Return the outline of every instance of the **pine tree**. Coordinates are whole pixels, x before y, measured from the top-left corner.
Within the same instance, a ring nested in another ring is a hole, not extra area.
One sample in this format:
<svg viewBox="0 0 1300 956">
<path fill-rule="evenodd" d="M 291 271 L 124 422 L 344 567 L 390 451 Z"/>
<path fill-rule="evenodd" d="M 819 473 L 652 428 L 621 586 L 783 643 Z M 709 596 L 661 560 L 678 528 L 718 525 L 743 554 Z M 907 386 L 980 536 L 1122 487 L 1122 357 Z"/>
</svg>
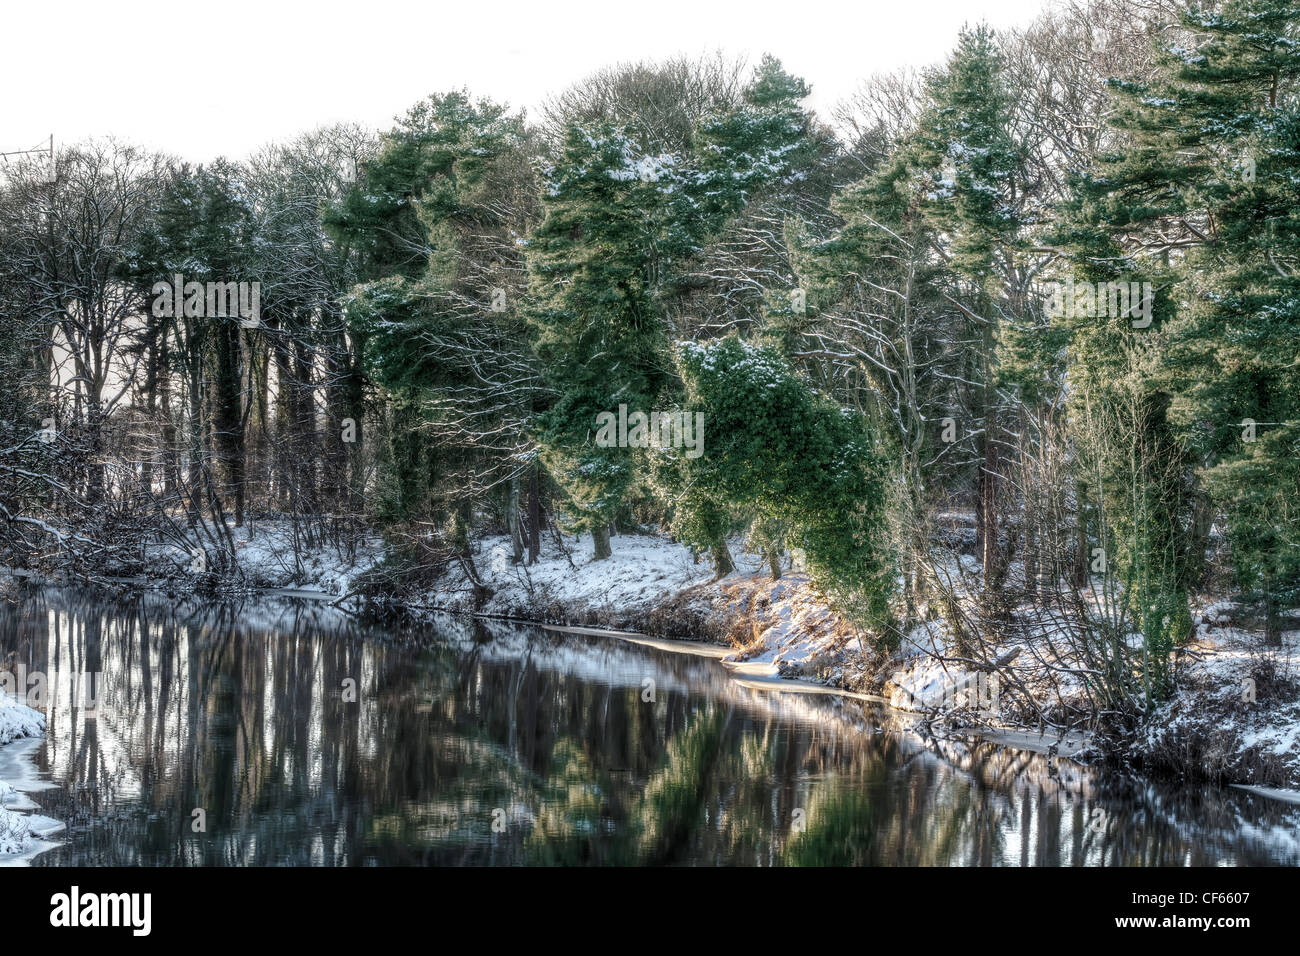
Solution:
<svg viewBox="0 0 1300 956">
<path fill-rule="evenodd" d="M 450 518 L 450 541 L 465 554 L 472 501 L 498 482 L 514 482 L 527 467 L 527 436 L 538 375 L 521 333 L 525 275 L 520 244 L 532 211 L 532 178 L 522 120 L 500 105 L 453 92 L 420 102 L 385 140 L 380 156 L 366 168 L 364 180 L 326 215 L 335 237 L 360 249 L 362 274 L 372 278 L 353 292 L 347 310 L 351 334 L 365 342 L 366 369 L 393 399 L 395 417 L 386 454 L 384 513 L 389 521 Z"/>
<path fill-rule="evenodd" d="M 672 197 L 680 187 L 674 158 L 666 155 L 644 155 L 626 130 L 602 124 L 592 128 L 571 126 L 558 162 L 551 168 L 542 202 L 544 219 L 528 240 L 527 255 L 531 280 L 529 318 L 534 331 L 534 346 L 556 400 L 539 418 L 543 460 L 567 496 L 574 529 L 592 532 L 597 559 L 609 556 L 609 529 L 639 472 L 632 448 L 597 446 L 597 415 L 618 412 L 620 405 L 648 414 L 672 385 L 666 322 L 656 300 L 661 280 L 661 253 L 667 241 Z"/>
<path fill-rule="evenodd" d="M 1180 19 L 1181 37 L 1158 50 L 1159 76 L 1151 82 L 1113 82 L 1117 100 L 1109 147 L 1079 179 L 1059 237 L 1070 252 L 1076 278 L 1096 283 L 1139 278 L 1155 288 L 1150 314 L 1139 323 L 1127 315 L 1075 316 L 1072 325 L 1072 388 L 1103 401 L 1127 391 L 1142 394 L 1122 428 L 1142 437 L 1146 467 L 1133 469 L 1131 455 L 1117 454 L 1104 469 L 1113 487 L 1093 489 L 1110 503 L 1106 520 L 1115 533 L 1119 572 L 1140 585 L 1132 590 L 1135 609 L 1146 621 L 1172 600 L 1185 620 L 1185 592 L 1198 584 L 1213 512 L 1191 483 L 1195 466 L 1229 521 L 1238 575 L 1272 607 L 1284 580 L 1295 577 L 1282 557 L 1296 533 L 1283 503 L 1294 491 L 1291 385 L 1281 373 L 1295 350 L 1286 344 L 1294 333 L 1293 254 L 1287 237 L 1294 199 L 1287 116 L 1294 115 L 1294 84 L 1300 65 L 1297 49 L 1297 7 L 1281 0 L 1228 0 L 1211 8 L 1186 10 Z M 1261 443 L 1242 442 L 1249 421 L 1280 423 L 1260 427 Z"/>
<path fill-rule="evenodd" d="M 811 87 L 802 79 L 787 72 L 776 57 L 764 56 L 743 92 L 740 106 L 702 122 L 693 141 L 692 166 L 697 172 L 684 191 L 700 220 L 692 256 L 682 265 L 678 286 L 684 294 L 676 307 L 684 320 L 678 334 L 692 336 L 695 329 L 753 327 L 799 320 L 803 311 L 791 266 L 789 235 L 799 222 L 814 221 L 819 227 L 828 217 L 827 202 L 842 178 L 840 167 L 845 160 L 836 138 L 804 104 Z"/>
<path fill-rule="evenodd" d="M 973 386 L 968 401 L 976 417 L 971 429 L 976 436 L 979 465 L 977 519 L 986 592 L 996 587 L 1001 575 L 997 520 L 1000 433 L 996 359 L 1001 310 L 1006 296 L 1007 272 L 1013 267 L 1023 239 L 1017 203 L 1024 193 L 1023 152 L 1010 132 L 1010 100 L 996 35 L 986 25 L 970 30 L 964 30 L 946 68 L 931 77 L 927 90 L 932 101 L 912 142 L 917 164 L 929 180 L 924 212 L 944 237 L 943 253 L 951 270 L 960 278 L 961 311 L 968 321 L 967 336 L 976 346 L 969 350 L 969 364 L 961 376 Z"/>
<path fill-rule="evenodd" d="M 1191 197 L 1202 210 L 1201 241 L 1189 254 L 1185 294 L 1190 306 L 1171 343 L 1169 362 L 1174 400 L 1169 414 L 1182 438 L 1204 464 L 1204 482 L 1224 515 L 1237 579 L 1245 594 L 1262 604 L 1269 640 L 1280 641 L 1279 610 L 1300 600 L 1300 468 L 1296 467 L 1300 438 L 1300 277 L 1300 102 L 1296 99 L 1300 66 L 1300 6 L 1278 0 L 1232 0 L 1213 10 L 1189 10 L 1183 25 L 1203 40 L 1195 51 L 1170 50 L 1171 76 L 1165 99 L 1179 119 L 1183 157 L 1195 178 Z"/>
<path fill-rule="evenodd" d="M 806 167 L 816 159 L 820 144 L 813 128 L 813 118 L 801 104 L 812 92 L 805 81 L 788 73 L 777 58 L 765 54 L 745 90 L 741 107 L 703 122 L 693 141 L 695 175 L 688 180 L 686 192 L 697 204 L 701 232 L 715 232 L 756 196 L 779 185 L 788 185 L 806 175 Z"/>
<path fill-rule="evenodd" d="M 693 335 L 695 324 L 706 325 L 711 314 L 730 325 L 743 324 L 747 313 L 754 326 L 782 323 L 791 309 L 790 253 L 786 236 L 792 219 L 812 208 L 822 211 L 830 191 L 828 171 L 838 146 L 803 103 L 811 91 L 807 82 L 787 72 L 777 58 L 764 54 L 734 108 L 706 117 L 696 129 L 681 178 L 684 187 L 674 195 L 670 214 L 678 251 L 664 287 L 665 312 L 683 317 L 676 330 L 679 337 Z M 685 537 L 696 541 L 704 528 L 714 535 L 706 544 L 720 574 L 732 567 L 725 536 L 732 527 L 748 523 L 751 543 L 760 542 L 770 567 L 778 574 L 783 547 L 778 522 L 725 508 L 689 493 L 671 495 L 674 527 L 695 529 Z"/>
</svg>

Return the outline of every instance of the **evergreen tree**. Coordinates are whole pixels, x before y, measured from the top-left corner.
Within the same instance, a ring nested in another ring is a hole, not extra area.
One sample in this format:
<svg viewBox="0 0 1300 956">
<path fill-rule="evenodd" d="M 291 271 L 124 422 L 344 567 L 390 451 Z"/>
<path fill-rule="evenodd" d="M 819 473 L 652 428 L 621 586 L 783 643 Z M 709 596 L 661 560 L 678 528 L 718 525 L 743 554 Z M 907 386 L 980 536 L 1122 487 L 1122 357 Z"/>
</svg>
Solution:
<svg viewBox="0 0 1300 956">
<path fill-rule="evenodd" d="M 575 529 L 592 532 L 597 559 L 610 555 L 609 530 L 639 471 L 631 449 L 596 445 L 597 415 L 618 412 L 620 405 L 648 414 L 672 385 L 666 322 L 659 304 L 661 253 L 667 243 L 673 194 L 678 191 L 679 173 L 671 156 L 643 155 L 628 131 L 602 124 L 593 128 L 570 127 L 561 156 L 549 172 L 542 204 L 544 219 L 527 241 L 531 297 L 529 312 L 536 351 L 556 400 L 539 418 L 543 460 L 564 492 Z"/>
<path fill-rule="evenodd" d="M 1196 212 L 1200 242 L 1189 252 L 1185 280 L 1187 315 L 1175 331 L 1169 354 L 1170 387 L 1176 394 L 1169 414 L 1184 441 L 1203 463 L 1206 486 L 1224 515 L 1239 586 L 1263 606 L 1266 632 L 1273 643 L 1280 641 L 1279 609 L 1300 599 L 1300 468 L 1296 467 L 1300 436 L 1300 283 L 1300 101 L 1296 98 L 1300 66 L 1300 6 L 1279 0 L 1231 0 L 1211 9 L 1188 10 L 1182 24 L 1201 41 L 1195 51 L 1173 48 L 1167 54 L 1171 74 L 1158 109 L 1178 124 L 1186 207 Z"/>
<path fill-rule="evenodd" d="M 500 482 L 511 483 L 528 467 L 527 436 L 538 375 L 520 332 L 525 273 L 520 247 L 533 207 L 527 137 L 520 119 L 490 101 L 472 102 L 463 92 L 453 92 L 419 103 L 386 139 L 379 157 L 367 167 L 364 180 L 325 217 L 336 237 L 362 250 L 363 274 L 373 278 L 353 291 L 347 310 L 351 334 L 364 342 L 367 371 L 393 398 L 384 481 L 383 511 L 389 521 L 450 519 L 449 541 L 466 554 L 473 501 Z"/>
<path fill-rule="evenodd" d="M 1186 632 L 1185 592 L 1199 582 L 1213 512 L 1191 483 L 1196 464 L 1227 516 L 1238 570 L 1246 584 L 1272 595 L 1291 574 L 1278 559 L 1294 536 L 1281 503 L 1294 487 L 1285 449 L 1289 436 L 1287 384 L 1276 373 L 1284 365 L 1290 324 L 1286 236 L 1294 195 L 1285 184 L 1294 174 L 1284 141 L 1297 68 L 1295 4 L 1275 0 L 1229 0 L 1212 8 L 1191 8 L 1181 15 L 1181 35 L 1158 50 L 1159 75 L 1150 82 L 1113 82 L 1116 98 L 1110 146 L 1076 182 L 1076 197 L 1063 211 L 1067 226 L 1059 234 L 1075 268 L 1075 277 L 1095 284 L 1139 278 L 1155 287 L 1150 316 L 1076 314 L 1072 319 L 1072 385 L 1077 395 L 1133 409 L 1121 427 L 1143 437 L 1143 463 L 1123 449 L 1102 469 L 1112 487 L 1093 489 L 1093 497 L 1107 499 L 1105 520 L 1115 533 L 1119 572 L 1137 584 L 1131 600 L 1144 621 L 1173 601 L 1178 635 Z M 1264 428 L 1259 446 L 1241 442 L 1247 419 L 1281 423 Z M 1140 401 L 1124 402 L 1122 394 L 1141 393 Z"/>
<path fill-rule="evenodd" d="M 808 165 L 816 160 L 820 145 L 814 127 L 814 117 L 801 105 L 811 92 L 807 82 L 788 73 L 777 58 L 765 53 L 743 93 L 743 103 L 736 109 L 708 119 L 699 128 L 693 143 L 695 174 L 688 182 L 688 194 L 694 200 L 703 231 L 716 233 L 729 218 L 739 213 L 750 200 L 775 187 L 790 185 L 805 176 Z"/>
<path fill-rule="evenodd" d="M 909 144 L 925 186 L 924 212 L 940 237 L 941 254 L 959 281 L 955 302 L 967 321 L 966 338 L 973 344 L 960 378 L 971 385 L 966 401 L 974 416 L 969 432 L 975 437 L 978 477 L 977 519 L 986 594 L 996 589 L 1001 579 L 998 521 L 1001 430 L 996 375 L 1001 316 L 1007 308 L 1023 244 L 1024 218 L 1019 207 L 1026 195 L 1024 153 L 1011 131 L 1011 101 L 995 32 L 985 26 L 962 31 L 957 47 L 944 69 L 931 76 L 926 89 L 931 102 Z"/>
</svg>

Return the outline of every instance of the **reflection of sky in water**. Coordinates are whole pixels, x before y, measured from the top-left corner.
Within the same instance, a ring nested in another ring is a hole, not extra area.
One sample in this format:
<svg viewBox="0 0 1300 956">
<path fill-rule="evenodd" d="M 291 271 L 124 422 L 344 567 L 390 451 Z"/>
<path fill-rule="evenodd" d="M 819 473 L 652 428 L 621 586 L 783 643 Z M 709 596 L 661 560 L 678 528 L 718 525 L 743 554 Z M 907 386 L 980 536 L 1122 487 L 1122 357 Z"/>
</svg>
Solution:
<svg viewBox="0 0 1300 956">
<path fill-rule="evenodd" d="M 46 814 L 69 823 L 65 842 L 37 864 L 190 864 L 837 863 L 932 865 L 1165 865 L 1300 862 L 1300 810 L 1231 790 L 1105 784 L 1066 763 L 1054 774 L 1043 756 L 923 739 L 863 702 L 743 686 L 708 655 L 687 655 L 608 638 L 447 619 L 434 626 L 385 632 L 361 627 L 340 613 L 310 602 L 266 601 L 238 610 L 155 597 L 117 601 L 99 593 L 32 592 L 21 606 L 0 608 L 0 661 L 13 652 L 29 672 L 97 672 L 103 680 L 93 717 L 73 702 L 69 687 L 50 694 L 50 729 L 38 760 L 59 787 L 32 794 Z M 191 832 L 191 811 L 206 810 L 207 833 Z M 348 679 L 356 681 L 356 702 L 343 700 Z"/>
</svg>

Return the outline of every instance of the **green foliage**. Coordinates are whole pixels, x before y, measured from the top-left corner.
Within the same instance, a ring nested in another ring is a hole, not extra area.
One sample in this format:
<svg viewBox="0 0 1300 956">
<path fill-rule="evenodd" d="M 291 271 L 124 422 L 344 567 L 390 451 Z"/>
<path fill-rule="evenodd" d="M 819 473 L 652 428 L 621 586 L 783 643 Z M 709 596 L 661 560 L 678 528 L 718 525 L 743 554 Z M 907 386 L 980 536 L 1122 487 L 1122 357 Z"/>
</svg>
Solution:
<svg viewBox="0 0 1300 956">
<path fill-rule="evenodd" d="M 994 33 L 986 25 L 963 31 L 946 68 L 930 77 L 929 94 L 934 104 L 921 121 L 917 136 L 912 141 L 916 163 L 930 178 L 925 210 L 937 227 L 950 233 L 950 264 L 958 273 L 994 293 L 994 253 L 1019 244 L 1019 219 L 1012 201 L 1023 162 L 1022 151 L 1010 131 L 1010 96 L 1003 74 L 1002 58 Z"/>
<path fill-rule="evenodd" d="M 474 492 L 463 476 L 469 471 L 489 479 L 515 465 L 511 459 L 485 456 L 475 437 L 491 433 L 522 444 L 532 407 L 535 366 L 521 334 L 522 260 L 517 241 L 531 214 L 532 173 L 526 161 L 525 134 L 520 119 L 490 101 L 471 102 L 465 93 L 454 92 L 419 103 L 384 141 L 379 157 L 365 169 L 362 181 L 324 214 L 325 223 L 338 242 L 354 247 L 368 281 L 356 287 L 344 304 L 350 335 L 363 344 L 366 375 L 385 389 L 411 435 L 392 438 L 383 459 L 384 511 L 391 520 L 438 512 L 448 502 L 462 502 Z"/>
<path fill-rule="evenodd" d="M 1171 655 L 1175 646 L 1184 643 L 1190 635 L 1192 623 L 1186 594 L 1181 592 L 1159 592 L 1149 595 L 1141 610 L 1140 623 L 1143 639 L 1144 658 L 1142 675 L 1147 701 L 1154 703 L 1168 698 L 1173 689 L 1173 679 Z"/>
<path fill-rule="evenodd" d="M 1171 85 L 1191 154 L 1206 169 L 1197 191 L 1211 222 L 1210 240 L 1190 255 L 1186 291 L 1192 305 L 1170 349 L 1170 376 L 1178 390 L 1169 414 L 1182 440 L 1202 460 L 1204 484 L 1224 512 L 1239 587 L 1266 607 L 1270 636 L 1277 639 L 1276 608 L 1300 600 L 1300 515 L 1297 511 L 1300 473 L 1300 285 L 1300 113 L 1296 87 L 1300 77 L 1300 7 L 1275 0 L 1239 0 L 1214 13 L 1190 13 L 1187 19 L 1210 37 L 1196 55 L 1184 55 Z"/>
<path fill-rule="evenodd" d="M 812 117 L 801 105 L 811 88 L 801 79 L 788 73 L 777 58 L 765 54 L 744 93 L 744 102 L 738 109 L 711 118 L 702 124 L 694 140 L 694 173 L 683 183 L 691 205 L 684 211 L 692 221 L 689 230 L 696 241 L 721 228 L 727 219 L 739 213 L 747 203 L 764 192 L 806 174 L 804 170 L 814 161 L 821 147 L 812 125 Z"/>
<path fill-rule="evenodd" d="M 542 201 L 544 217 L 527 244 L 531 299 L 528 311 L 534 347 L 556 399 L 538 418 L 538 435 L 547 468 L 564 491 L 577 529 L 590 529 L 610 522 L 636 475 L 630 450 L 595 446 L 596 416 L 624 405 L 648 413 L 671 382 L 665 322 L 655 300 L 660 259 L 670 220 L 673 172 L 670 158 L 641 155 L 632 136 L 619 129 L 602 125 L 594 129 L 570 128 L 561 157 L 547 177 L 548 187 Z"/>
<path fill-rule="evenodd" d="M 1160 473 L 1143 482 L 1151 497 L 1141 508 L 1111 516 L 1121 539 L 1137 539 L 1132 530 L 1142 521 L 1154 561 L 1175 561 L 1168 587 L 1183 591 L 1198 584 L 1205 537 L 1193 529 L 1194 473 L 1225 514 L 1239 582 L 1271 602 L 1282 593 L 1295 597 L 1300 561 L 1290 560 L 1298 529 L 1289 502 L 1295 500 L 1296 340 L 1300 327 L 1297 263 L 1296 81 L 1300 74 L 1296 6 L 1283 0 L 1230 0 L 1218 6 L 1184 11 L 1181 24 L 1195 39 L 1193 49 L 1180 42 L 1160 47 L 1158 77 L 1147 83 L 1116 83 L 1115 144 L 1079 180 L 1059 238 L 1069 247 L 1083 277 L 1102 281 L 1124 271 L 1138 272 L 1158 286 L 1155 321 L 1148 332 L 1133 332 L 1123 321 L 1075 323 L 1072 336 L 1074 393 L 1096 399 L 1114 393 L 1136 338 L 1160 331 L 1145 346 L 1143 397 L 1127 426 L 1138 431 Z M 1242 440 L 1248 421 L 1261 422 L 1257 444 Z M 1123 508 L 1131 496 L 1111 494 L 1108 499 Z"/>
<path fill-rule="evenodd" d="M 379 157 L 363 169 L 357 187 L 322 212 L 324 226 L 336 240 L 350 248 L 362 261 L 363 280 L 398 275 L 415 280 L 427 270 L 427 241 L 430 228 L 488 200 L 500 161 L 524 136 L 522 121 L 503 106 L 487 100 L 473 102 L 465 91 L 455 91 L 418 102 L 385 138 Z"/>
<path fill-rule="evenodd" d="M 705 439 L 702 457 L 682 461 L 693 496 L 721 507 L 750 509 L 759 516 L 789 523 L 806 551 L 810 575 L 840 606 L 869 625 L 883 627 L 888 620 L 893 581 L 891 564 L 876 534 L 886 496 L 886 469 L 863 419 L 820 396 L 794 374 L 779 353 L 732 336 L 709 343 L 680 343 L 678 365 L 687 391 L 686 410 L 704 413 Z"/>
</svg>

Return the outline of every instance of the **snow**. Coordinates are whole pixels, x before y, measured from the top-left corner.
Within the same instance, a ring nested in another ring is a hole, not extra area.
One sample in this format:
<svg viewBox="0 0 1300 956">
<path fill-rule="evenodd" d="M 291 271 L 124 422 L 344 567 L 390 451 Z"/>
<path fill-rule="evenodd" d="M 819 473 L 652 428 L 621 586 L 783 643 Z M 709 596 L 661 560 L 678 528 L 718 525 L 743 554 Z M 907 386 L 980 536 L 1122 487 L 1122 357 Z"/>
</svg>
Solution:
<svg viewBox="0 0 1300 956">
<path fill-rule="evenodd" d="M 45 728 L 45 719 L 43 715 L 21 703 L 0 688 L 0 745 L 6 744 L 16 739 L 43 735 Z"/>
<path fill-rule="evenodd" d="M 772 580 L 767 562 L 736 536 L 728 544 L 736 571 L 717 581 L 706 556 L 695 562 L 689 549 L 664 537 L 652 535 L 618 535 L 611 539 L 612 557 L 597 562 L 590 537 L 563 536 L 563 552 L 553 536 L 546 542 L 536 565 L 514 564 L 508 536 L 488 536 L 473 545 L 474 568 L 492 594 L 475 609 L 472 588 L 463 569 L 454 566 L 426 598 L 428 607 L 569 623 L 597 623 L 606 627 L 644 627 L 652 612 L 672 604 L 682 609 L 672 617 L 701 622 L 696 637 L 731 644 L 733 650 L 720 659 L 736 675 L 752 680 L 805 677 L 839 687 L 852 687 L 862 676 L 868 658 L 858 634 L 830 609 L 804 573 L 786 570 L 780 580 Z"/>
<path fill-rule="evenodd" d="M 866 658 L 860 638 L 826 603 L 803 572 L 787 571 L 775 582 L 763 557 L 747 550 L 740 536 L 728 541 L 736 571 L 717 581 L 706 556 L 695 562 L 688 548 L 658 535 L 618 535 L 611 539 L 612 557 L 596 562 L 591 538 L 563 537 L 567 557 L 552 536 L 546 543 L 536 565 L 514 565 L 508 536 L 489 536 L 474 542 L 474 567 L 492 595 L 477 609 L 478 613 L 567 622 L 596 622 L 607 627 L 642 626 L 650 613 L 671 603 L 682 604 L 684 620 L 694 614 L 702 623 L 697 638 L 727 641 L 735 649 L 721 658 L 725 667 L 747 678 L 806 677 L 844 688 L 859 680 Z M 454 566 L 427 597 L 428 606 L 455 611 L 475 610 L 472 588 L 463 570 Z"/>
<path fill-rule="evenodd" d="M 939 710 L 958 706 L 965 701 L 964 693 L 968 687 L 973 687 L 979 675 L 962 667 L 946 663 L 938 656 L 923 655 L 912 659 L 907 666 L 894 671 L 890 678 L 889 705 L 899 710 L 918 711 Z"/>
<path fill-rule="evenodd" d="M 385 551 L 381 540 L 375 535 L 368 536 L 352 557 L 327 544 L 312 548 L 299 548 L 299 560 L 297 568 L 292 558 L 295 550 L 292 527 L 289 522 L 260 521 L 235 532 L 237 559 L 244 572 L 261 583 L 276 586 L 313 586 L 327 593 L 340 596 L 347 593 L 358 576 L 373 567 L 383 558 Z"/>
<path fill-rule="evenodd" d="M 594 545 L 590 537 L 563 536 L 563 551 L 553 537 L 545 541 L 536 564 L 514 564 L 509 536 L 484 536 L 473 544 L 473 561 L 480 580 L 494 592 L 478 611 L 489 614 L 511 614 L 523 608 L 562 605 L 570 609 L 604 609 L 620 614 L 648 608 L 685 589 L 709 583 L 713 576 L 705 558 L 696 563 L 685 546 L 655 535 L 615 535 L 611 540 L 612 557 L 594 561 Z M 456 610 L 471 609 L 472 590 L 463 569 L 456 567 L 443 578 L 428 599 L 431 605 Z"/>
<path fill-rule="evenodd" d="M 244 527 L 231 529 L 237 563 L 248 584 L 258 587 L 311 589 L 326 595 L 341 596 L 349 592 L 358 576 L 374 567 L 384 558 L 386 551 L 382 540 L 376 533 L 366 534 L 353 555 L 327 541 L 309 547 L 300 535 L 296 535 L 291 521 L 278 519 L 249 520 Z M 147 557 L 165 573 L 196 574 L 193 569 L 194 555 L 169 545 L 148 548 Z"/>
<path fill-rule="evenodd" d="M 998 725 L 1016 713 L 1016 701 L 1000 702 L 987 677 L 960 665 L 954 635 L 941 619 L 922 621 L 906 633 L 889 661 L 869 635 L 861 634 L 832 609 L 799 567 L 772 581 L 766 562 L 736 535 L 728 543 L 737 570 L 716 581 L 709 559 L 659 534 L 615 535 L 610 559 L 595 561 L 591 537 L 547 533 L 536 564 L 514 563 L 510 537 L 490 534 L 472 541 L 472 562 L 478 589 L 464 566 L 454 561 L 431 588 L 399 596 L 412 606 L 573 625 L 590 625 L 644 632 L 650 639 L 692 637 L 719 645 L 721 662 L 738 681 L 783 683 L 798 679 L 855 692 L 881 693 L 892 708 L 946 718 L 949 712 L 976 713 Z M 1226 753 L 1249 754 L 1264 771 L 1252 772 L 1250 760 L 1233 762 L 1227 779 L 1247 784 L 1265 783 L 1279 766 L 1293 783 L 1300 781 L 1300 701 L 1261 697 L 1258 706 L 1242 707 L 1232 703 L 1261 659 L 1257 638 L 1229 626 L 1235 607 L 1226 600 L 1201 600 L 1193 611 L 1197 633 L 1186 656 L 1179 655 L 1176 696 L 1157 713 L 1144 745 L 1154 755 L 1182 738 L 1223 738 Z M 378 536 L 368 537 L 351 557 L 327 545 L 302 550 L 295 564 L 293 527 L 287 522 L 259 520 L 235 532 L 239 564 L 251 584 L 297 588 L 327 595 L 346 595 L 360 574 L 384 560 L 385 548 Z M 1016 652 L 995 668 L 1049 707 L 1085 704 L 1085 687 L 1059 615 L 1027 604 L 1012 610 L 1016 632 L 996 653 Z M 978 560 L 960 552 L 935 567 L 960 601 L 971 600 L 970 586 L 978 579 Z M 39 713 L 11 707 L 0 725 L 0 741 L 42 732 Z M 1271 652 L 1268 659 L 1284 677 L 1300 675 L 1299 635 L 1289 634 L 1282 652 Z M 937 516 L 945 534 L 962 537 L 973 521 L 967 512 L 947 512 Z M 1114 596 L 1094 591 L 1084 597 L 1098 614 Z M 189 557 L 176 552 L 165 559 L 184 569 Z M 715 356 L 703 349 L 698 356 L 706 368 Z M 1129 635 L 1130 646 L 1140 649 L 1141 635 Z M 1023 577 L 1023 565 L 1015 563 L 1010 574 Z"/>
<path fill-rule="evenodd" d="M 25 805 L 18 790 L 4 779 L 0 779 L 0 863 L 7 858 L 30 852 L 35 841 L 32 819 L 9 807 Z M 20 703 L 0 689 L 0 745 L 8 744 L 18 739 L 43 737 L 45 729 L 45 718 L 38 712 Z M 37 825 L 54 822 L 38 818 Z"/>
<path fill-rule="evenodd" d="M 744 673 L 794 677 L 805 676 L 842 683 L 845 666 L 850 668 L 862 658 L 861 638 L 830 609 L 804 573 L 795 570 L 774 581 L 763 571 L 731 582 L 723 588 L 727 614 L 748 625 L 751 637 L 737 653 L 724 660 L 724 664 L 747 664 Z"/>
<path fill-rule="evenodd" d="M 1273 767 L 1275 776 L 1288 777 L 1292 785 L 1300 783 L 1300 703 L 1287 688 L 1300 678 L 1300 632 L 1283 633 L 1281 648 L 1265 647 L 1260 636 L 1229 625 L 1232 602 L 1217 600 L 1195 609 L 1193 619 L 1196 629 L 1187 660 L 1179 675 L 1179 688 L 1174 700 L 1164 707 L 1141 743 L 1149 749 L 1191 735 L 1204 735 L 1215 741 L 1231 759 L 1227 770 L 1242 784 L 1258 784 L 1259 780 L 1242 778 L 1261 765 Z M 1270 674 L 1278 687 L 1258 686 L 1257 699 L 1251 699 L 1257 680 Z"/>
<path fill-rule="evenodd" d="M 4 808 L 4 804 L 17 792 L 0 781 L 0 857 L 19 854 L 27 850 L 31 842 L 30 826 L 24 816 Z"/>
</svg>

